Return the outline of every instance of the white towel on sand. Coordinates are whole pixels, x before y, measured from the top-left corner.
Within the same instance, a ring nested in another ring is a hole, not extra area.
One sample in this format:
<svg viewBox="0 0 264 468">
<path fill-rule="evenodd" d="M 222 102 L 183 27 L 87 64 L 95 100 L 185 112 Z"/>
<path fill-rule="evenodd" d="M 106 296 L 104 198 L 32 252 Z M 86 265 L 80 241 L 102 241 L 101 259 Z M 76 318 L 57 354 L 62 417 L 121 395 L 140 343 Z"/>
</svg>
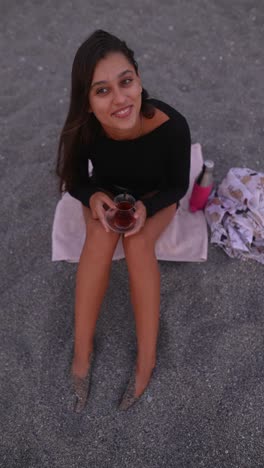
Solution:
<svg viewBox="0 0 264 468">
<path fill-rule="evenodd" d="M 202 168 L 203 160 L 200 143 L 192 144 L 191 151 L 191 165 L 190 182 L 188 191 L 181 201 L 180 206 L 176 212 L 174 217 L 156 243 L 156 255 L 159 260 L 174 261 L 199 262 L 207 260 L 208 239 L 207 224 L 203 211 L 198 211 L 192 214 L 188 208 L 188 204 L 194 181 Z M 85 238 L 85 224 L 83 216 L 81 203 L 66 192 L 58 202 L 55 213 L 52 232 L 52 261 L 59 261 L 78 262 L 80 257 Z M 120 238 L 113 256 L 113 260 L 124 259 L 124 253 L 122 243 L 122 239 Z"/>
</svg>

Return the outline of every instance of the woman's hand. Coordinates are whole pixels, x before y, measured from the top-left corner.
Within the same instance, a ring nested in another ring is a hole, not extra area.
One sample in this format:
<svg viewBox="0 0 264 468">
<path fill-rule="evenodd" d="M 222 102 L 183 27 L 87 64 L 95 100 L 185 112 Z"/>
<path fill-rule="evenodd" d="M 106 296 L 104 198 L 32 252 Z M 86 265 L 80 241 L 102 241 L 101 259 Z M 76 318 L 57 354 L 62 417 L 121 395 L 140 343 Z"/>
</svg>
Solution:
<svg viewBox="0 0 264 468">
<path fill-rule="evenodd" d="M 145 223 L 147 216 L 146 208 L 142 201 L 138 200 L 135 204 L 135 208 L 136 210 L 134 214 L 134 218 L 135 217 L 137 221 L 135 227 L 131 230 L 124 234 L 124 237 L 128 237 L 135 234 L 140 231 L 143 227 Z"/>
<path fill-rule="evenodd" d="M 107 232 L 109 232 L 109 229 L 106 223 L 105 219 L 105 215 L 106 209 L 105 211 L 104 205 L 106 205 L 110 208 L 116 209 L 116 206 L 112 199 L 105 193 L 103 192 L 95 192 L 90 198 L 90 203 L 89 201 L 91 211 L 93 219 L 99 219 L 106 231 Z"/>
</svg>

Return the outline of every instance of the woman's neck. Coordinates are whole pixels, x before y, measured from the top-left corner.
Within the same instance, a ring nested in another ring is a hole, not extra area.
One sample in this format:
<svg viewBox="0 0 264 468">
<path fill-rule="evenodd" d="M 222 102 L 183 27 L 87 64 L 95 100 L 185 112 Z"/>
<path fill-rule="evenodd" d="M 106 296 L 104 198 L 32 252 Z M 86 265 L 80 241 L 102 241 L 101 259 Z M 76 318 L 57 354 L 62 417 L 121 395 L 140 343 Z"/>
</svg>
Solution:
<svg viewBox="0 0 264 468">
<path fill-rule="evenodd" d="M 131 140 L 139 138 L 143 133 L 143 116 L 140 114 L 139 118 L 134 127 L 130 129 L 113 129 L 115 128 L 107 129 L 103 128 L 103 130 L 106 136 L 111 139 L 116 140 Z"/>
</svg>

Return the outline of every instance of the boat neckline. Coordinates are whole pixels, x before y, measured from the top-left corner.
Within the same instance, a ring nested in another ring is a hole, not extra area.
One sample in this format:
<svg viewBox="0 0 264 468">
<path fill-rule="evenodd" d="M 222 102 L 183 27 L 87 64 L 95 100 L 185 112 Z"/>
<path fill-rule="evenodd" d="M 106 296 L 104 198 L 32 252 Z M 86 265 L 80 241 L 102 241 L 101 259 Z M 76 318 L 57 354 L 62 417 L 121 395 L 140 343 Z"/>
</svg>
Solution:
<svg viewBox="0 0 264 468">
<path fill-rule="evenodd" d="M 110 142 L 122 143 L 129 142 L 134 142 L 139 141 L 148 137 L 163 128 L 167 124 L 171 121 L 171 117 L 169 117 L 168 120 L 167 120 L 160 124 L 160 125 L 149 132 L 138 137 L 133 139 L 114 139 L 109 137 L 105 135 L 103 135 L 103 139 Z"/>
</svg>

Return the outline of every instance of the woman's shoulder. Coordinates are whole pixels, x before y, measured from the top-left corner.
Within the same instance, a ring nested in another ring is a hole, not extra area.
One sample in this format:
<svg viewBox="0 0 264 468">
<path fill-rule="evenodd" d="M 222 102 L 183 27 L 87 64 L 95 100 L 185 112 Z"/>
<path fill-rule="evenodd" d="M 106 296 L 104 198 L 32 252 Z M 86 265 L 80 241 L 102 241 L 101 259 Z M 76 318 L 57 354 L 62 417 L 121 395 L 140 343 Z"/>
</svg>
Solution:
<svg viewBox="0 0 264 468">
<path fill-rule="evenodd" d="M 186 117 L 179 111 L 167 103 L 161 100 L 154 98 L 152 98 L 148 100 L 155 108 L 161 111 L 165 114 L 170 118 L 178 120 L 186 120 Z"/>
<path fill-rule="evenodd" d="M 159 128 L 166 129 L 168 133 L 171 131 L 175 132 L 175 129 L 182 130 L 188 129 L 188 124 L 185 116 L 173 107 L 163 101 L 156 99 L 152 98 L 147 100 L 156 110 L 154 117 L 149 122 L 150 127 Z"/>
</svg>

